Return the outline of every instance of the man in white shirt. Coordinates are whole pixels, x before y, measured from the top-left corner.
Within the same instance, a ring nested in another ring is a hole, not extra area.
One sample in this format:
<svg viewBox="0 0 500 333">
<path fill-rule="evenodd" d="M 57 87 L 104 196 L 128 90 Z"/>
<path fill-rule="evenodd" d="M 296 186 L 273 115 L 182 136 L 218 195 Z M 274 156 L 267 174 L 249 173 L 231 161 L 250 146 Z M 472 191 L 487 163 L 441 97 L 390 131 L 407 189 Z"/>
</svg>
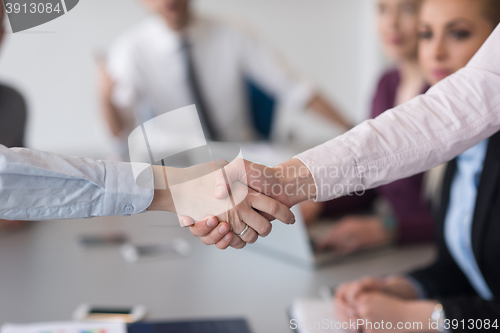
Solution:
<svg viewBox="0 0 500 333">
<path fill-rule="evenodd" d="M 215 141 L 244 142 L 258 138 L 252 122 L 247 93 L 246 79 L 250 81 L 277 100 L 288 109 L 297 110 L 310 108 L 346 129 L 352 127 L 346 120 L 306 83 L 299 79 L 257 41 L 230 26 L 217 21 L 193 15 L 190 0 L 142 0 L 156 15 L 125 32 L 112 46 L 109 55 L 107 66 L 101 66 L 102 74 L 101 95 L 108 124 L 113 134 L 124 139 L 137 124 L 169 111 L 195 104 L 205 129 L 205 135 Z"/>
</svg>

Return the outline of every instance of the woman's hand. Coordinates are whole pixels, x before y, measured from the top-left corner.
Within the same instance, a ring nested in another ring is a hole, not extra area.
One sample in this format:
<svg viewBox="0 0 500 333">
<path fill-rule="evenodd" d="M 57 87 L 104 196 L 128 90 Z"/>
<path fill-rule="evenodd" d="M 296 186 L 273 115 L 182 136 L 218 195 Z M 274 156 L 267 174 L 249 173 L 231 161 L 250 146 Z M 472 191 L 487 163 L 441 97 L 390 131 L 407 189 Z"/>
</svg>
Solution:
<svg viewBox="0 0 500 333">
<path fill-rule="evenodd" d="M 324 237 L 318 244 L 318 250 L 324 250 L 330 248 L 334 248 L 342 253 L 347 254 L 363 249 L 368 249 L 377 247 L 389 243 L 391 239 L 391 233 L 385 228 L 382 220 L 376 216 L 368 216 L 357 215 L 353 216 L 346 216 L 337 223 L 333 225 Z"/>
<path fill-rule="evenodd" d="M 410 282 L 405 276 L 394 275 L 383 278 L 365 277 L 364 278 L 343 284 L 338 287 L 334 298 L 339 301 L 351 304 L 357 299 L 360 294 L 370 292 L 382 292 L 392 296 L 398 297 L 404 299 L 414 299 L 417 297 L 417 293 Z"/>
<path fill-rule="evenodd" d="M 202 221 L 195 223 L 189 227 L 192 234 L 197 237 L 200 237 L 201 241 L 206 245 L 214 245 L 218 248 L 223 250 L 230 246 L 231 241 L 235 238 L 239 238 L 238 236 L 234 236 L 232 232 L 230 232 L 230 227 L 228 223 L 224 222 L 219 222 L 217 218 L 212 216 L 213 217 L 208 217 Z M 243 242 L 242 240 L 239 241 Z"/>
<path fill-rule="evenodd" d="M 340 322 L 345 323 L 356 322 L 359 317 L 358 311 L 355 302 L 360 295 L 366 292 L 381 291 L 383 288 L 383 284 L 382 280 L 369 277 L 365 277 L 365 278 L 355 281 L 342 284 L 337 288 L 334 299 L 335 318 Z"/>
<path fill-rule="evenodd" d="M 383 279 L 381 279 L 370 277 L 364 277 L 364 278 L 350 282 L 345 283 L 340 285 L 337 289 L 335 295 L 335 301 L 342 303 L 347 306 L 348 305 L 352 305 L 357 298 L 358 298 L 360 294 L 368 292 L 380 291 L 384 291 L 384 283 Z"/>
<path fill-rule="evenodd" d="M 362 331 L 367 333 L 402 332 L 429 332 L 429 320 L 437 302 L 433 301 L 408 301 L 379 292 L 368 292 L 360 295 L 353 304 L 358 318 L 364 321 L 364 323 Z"/>
<path fill-rule="evenodd" d="M 238 181 L 232 182 L 229 187 L 223 187 L 227 192 L 224 198 L 219 199 L 215 198 L 214 194 L 216 171 L 228 163 L 224 161 L 215 161 L 183 169 L 153 166 L 155 189 L 155 195 L 149 210 L 163 210 L 175 212 L 179 215 L 181 225 L 185 227 L 193 225 L 195 221 L 206 220 L 205 216 L 215 216 L 219 221 L 228 222 L 229 230 L 234 233 L 229 245 L 235 248 L 242 248 L 248 243 L 254 243 L 259 236 L 264 237 L 268 235 L 272 228 L 270 221 L 276 219 L 288 224 L 293 224 L 295 220 L 294 215 L 287 206 L 277 200 L 257 192 Z M 221 240 L 216 241 L 205 238 L 203 240 L 207 243 L 214 244 Z M 220 232 L 226 232 L 226 224 L 218 227 Z M 219 246 L 223 248 L 228 247 L 224 244 Z M 200 236 L 205 237 L 204 233 L 199 233 Z"/>
<path fill-rule="evenodd" d="M 391 307 L 395 304 L 394 299 L 407 305 L 412 305 L 416 310 L 423 306 L 420 302 L 407 302 L 408 300 L 416 298 L 416 292 L 409 281 L 404 276 L 392 276 L 381 279 L 366 277 L 359 280 L 343 284 L 337 288 L 334 300 L 335 317 L 342 322 L 356 321 L 358 319 L 365 319 L 369 320 L 375 318 L 384 317 L 384 321 L 392 320 L 389 312 L 384 315 L 384 311 L 390 311 L 381 305 L 376 310 L 377 302 L 381 301 L 390 300 L 388 303 Z M 396 317 L 402 315 L 396 313 Z M 426 307 L 423 312 L 425 316 Z M 420 314 L 423 310 L 418 310 Z M 416 305 L 420 303 L 420 307 Z"/>
<path fill-rule="evenodd" d="M 219 199 L 224 199 L 228 194 L 227 188 L 234 182 L 238 181 L 246 185 L 257 192 L 265 194 L 279 201 L 289 207 L 291 207 L 301 202 L 316 198 L 316 187 L 311 173 L 307 167 L 298 159 L 294 158 L 274 167 L 270 167 L 240 159 L 236 159 L 224 167 L 223 169 L 216 172 L 216 177 L 215 196 Z"/>
<path fill-rule="evenodd" d="M 418 296 L 417 290 L 415 290 L 414 286 L 405 276 L 393 275 L 395 276 L 390 276 L 383 279 L 383 290 L 386 294 L 398 297 L 403 299 L 412 300 L 417 298 Z"/>
<path fill-rule="evenodd" d="M 238 186 L 242 192 L 244 188 L 248 193 L 247 197 L 238 204 L 232 209 L 225 213 L 218 215 L 219 221 L 228 221 L 234 234 L 233 239 L 230 244 L 231 247 L 238 248 L 243 248 L 247 243 L 251 244 L 258 240 L 258 236 L 265 237 L 272 231 L 271 220 L 277 219 L 286 224 L 295 224 L 295 218 L 290 209 L 280 202 L 272 198 L 248 188 L 244 185 L 240 183 L 234 183 L 233 190 L 238 191 Z M 241 233 L 245 233 L 238 237 Z"/>
<path fill-rule="evenodd" d="M 190 229 L 193 235 L 200 237 L 203 243 L 207 245 L 214 245 L 223 250 L 229 246 L 240 250 L 248 244 L 254 243 L 258 238 L 258 236 L 265 237 L 271 232 L 272 226 L 270 220 L 278 219 L 285 223 L 290 224 L 296 223 L 292 212 L 285 206 L 276 200 L 256 192 L 248 188 L 249 192 L 247 198 L 232 209 L 211 219 L 202 219 L 207 223 L 194 223 L 194 220 L 186 216 L 181 216 L 182 224 L 187 225 L 191 225 Z M 245 230 L 247 224 L 249 226 L 247 231 L 241 237 L 237 236 Z M 226 221 L 230 222 L 217 224 L 215 221 Z M 230 241 L 230 243 L 226 245 L 226 241 Z"/>
</svg>

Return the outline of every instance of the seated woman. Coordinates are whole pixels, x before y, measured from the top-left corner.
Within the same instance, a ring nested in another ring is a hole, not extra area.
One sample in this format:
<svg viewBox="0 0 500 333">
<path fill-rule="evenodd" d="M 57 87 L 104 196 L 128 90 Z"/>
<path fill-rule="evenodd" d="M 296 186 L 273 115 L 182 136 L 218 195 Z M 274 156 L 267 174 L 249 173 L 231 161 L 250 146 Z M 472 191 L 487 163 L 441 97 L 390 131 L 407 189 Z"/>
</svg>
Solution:
<svg viewBox="0 0 500 333">
<path fill-rule="evenodd" d="M 398 323 L 422 323 L 421 327 L 403 329 L 375 330 L 378 332 L 393 331 L 480 331 L 500 325 L 500 270 L 498 266 L 500 251 L 498 239 L 500 232 L 500 157 L 500 133 L 470 149 L 448 164 L 444 181 L 437 229 L 438 257 L 434 264 L 405 276 L 393 276 L 382 279 L 368 278 L 345 284 L 338 288 L 335 298 L 335 307 L 338 320 L 343 321 L 362 319 L 372 322 L 391 322 L 394 329 Z M 466 65 L 500 21 L 500 0 L 424 0 L 421 14 L 419 55 L 425 78 L 434 84 Z M 376 331 L 371 327 L 365 327 L 364 332 Z M 429 323 L 434 323 L 430 330 Z"/>
<path fill-rule="evenodd" d="M 340 218 L 339 222 L 334 225 L 318 244 L 319 249 L 334 248 L 346 254 L 360 249 L 374 247 L 393 241 L 400 243 L 412 243 L 432 240 L 434 223 L 429 205 L 424 199 L 423 190 L 423 173 L 371 190 L 360 196 L 356 195 L 341 198 L 325 203 L 307 202 L 301 206 L 306 222 L 312 223 L 320 217 Z M 428 88 L 418 63 L 418 14 L 422 0 L 377 0 L 378 8 L 378 29 L 385 52 L 396 64 L 396 68 L 385 73 L 380 80 L 372 104 L 371 118 L 375 118 L 385 111 L 405 102 L 420 94 L 425 92 Z M 380 209 L 379 201 L 385 201 L 384 209 Z"/>
</svg>

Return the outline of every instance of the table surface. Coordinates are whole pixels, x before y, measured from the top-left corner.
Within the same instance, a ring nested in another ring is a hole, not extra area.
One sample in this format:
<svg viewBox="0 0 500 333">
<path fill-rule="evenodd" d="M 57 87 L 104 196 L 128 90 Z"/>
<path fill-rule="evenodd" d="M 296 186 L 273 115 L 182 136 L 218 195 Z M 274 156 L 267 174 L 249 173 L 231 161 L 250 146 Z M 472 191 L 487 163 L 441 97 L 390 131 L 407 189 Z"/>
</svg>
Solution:
<svg viewBox="0 0 500 333">
<path fill-rule="evenodd" d="M 78 305 L 85 302 L 95 305 L 125 306 L 144 304 L 148 311 L 148 319 L 159 320 L 198 319 L 246 317 L 253 332 L 289 332 L 289 320 L 286 314 L 286 309 L 296 297 L 317 297 L 320 288 L 368 275 L 380 275 L 407 271 L 416 266 L 424 265 L 432 260 L 435 254 L 432 246 L 405 247 L 392 252 L 370 258 L 351 260 L 317 270 L 308 270 L 267 256 L 254 250 L 249 246 L 243 250 L 231 249 L 224 251 L 204 245 L 187 230 L 179 227 L 175 215 L 168 213 L 148 213 L 127 217 L 112 217 L 78 220 L 37 222 L 28 229 L 14 234 L 0 235 L 0 324 L 7 322 L 23 323 L 43 321 L 68 320 Z M 75 240 L 80 234 L 126 232 L 134 243 L 147 244 L 163 243 L 172 238 L 181 237 L 193 245 L 193 252 L 189 257 L 145 261 L 137 263 L 127 263 L 122 257 L 117 247 L 84 250 L 78 247 Z"/>
</svg>

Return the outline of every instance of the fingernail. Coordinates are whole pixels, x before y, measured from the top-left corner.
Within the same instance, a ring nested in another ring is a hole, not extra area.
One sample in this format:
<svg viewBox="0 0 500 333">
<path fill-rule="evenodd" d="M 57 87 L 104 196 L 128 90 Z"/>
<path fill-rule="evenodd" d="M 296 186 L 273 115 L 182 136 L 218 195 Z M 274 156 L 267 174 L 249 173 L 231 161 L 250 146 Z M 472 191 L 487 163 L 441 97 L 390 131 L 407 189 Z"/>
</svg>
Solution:
<svg viewBox="0 0 500 333">
<path fill-rule="evenodd" d="M 292 225 L 295 224 L 296 220 L 295 217 L 292 217 L 292 218 L 289 222 L 288 224 Z"/>
<path fill-rule="evenodd" d="M 181 225 L 184 227 L 188 227 L 194 224 L 195 223 L 190 223 L 193 222 L 184 218 L 182 218 L 181 221 Z"/>
<path fill-rule="evenodd" d="M 229 231 L 228 227 L 224 224 L 220 226 L 219 229 L 219 233 L 221 234 L 225 234 Z"/>
<path fill-rule="evenodd" d="M 229 233 L 227 234 L 222 238 L 226 241 L 230 241 L 232 237 L 232 235 L 233 234 Z"/>
<path fill-rule="evenodd" d="M 207 225 L 208 227 L 212 227 L 212 228 L 216 226 L 217 224 L 217 220 L 214 218 L 209 218 L 207 221 Z"/>
</svg>

